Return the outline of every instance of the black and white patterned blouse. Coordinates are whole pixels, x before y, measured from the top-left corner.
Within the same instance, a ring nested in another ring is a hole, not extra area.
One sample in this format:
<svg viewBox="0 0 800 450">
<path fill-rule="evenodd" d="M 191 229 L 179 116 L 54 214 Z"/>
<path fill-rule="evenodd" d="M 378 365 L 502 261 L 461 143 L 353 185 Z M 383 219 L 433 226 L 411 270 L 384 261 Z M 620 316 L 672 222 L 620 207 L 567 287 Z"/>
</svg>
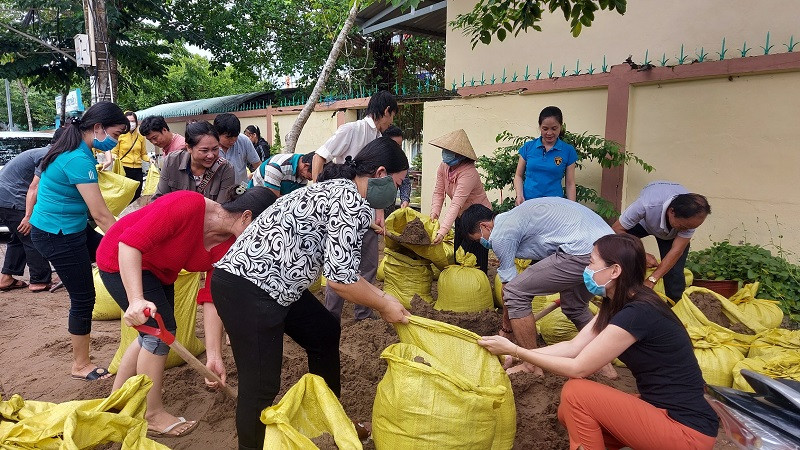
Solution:
<svg viewBox="0 0 800 450">
<path fill-rule="evenodd" d="M 249 225 L 215 267 L 249 280 L 263 289 L 281 305 L 287 306 L 299 299 L 300 295 L 322 274 L 329 280 L 345 284 L 356 283 L 359 278 L 360 251 L 362 239 L 372 220 L 372 210 L 366 200 L 360 195 L 354 182 L 346 179 L 337 179 L 317 183 L 281 197 Z"/>
</svg>

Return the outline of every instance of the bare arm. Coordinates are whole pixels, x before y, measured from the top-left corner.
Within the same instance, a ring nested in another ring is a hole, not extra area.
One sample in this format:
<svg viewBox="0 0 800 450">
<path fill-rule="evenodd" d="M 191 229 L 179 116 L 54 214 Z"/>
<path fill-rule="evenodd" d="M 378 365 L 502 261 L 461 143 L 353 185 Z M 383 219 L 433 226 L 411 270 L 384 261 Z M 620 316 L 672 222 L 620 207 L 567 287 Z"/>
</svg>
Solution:
<svg viewBox="0 0 800 450">
<path fill-rule="evenodd" d="M 117 221 L 108 208 L 103 198 L 98 183 L 83 183 L 75 185 L 87 206 L 92 217 L 97 224 L 104 233 Z"/>
<path fill-rule="evenodd" d="M 671 248 L 658 265 L 651 276 L 657 279 L 662 278 L 675 264 L 680 258 L 683 253 L 690 242 L 690 238 L 676 237 L 674 240 Z M 650 287 L 651 282 L 647 281 L 646 284 Z"/>
<path fill-rule="evenodd" d="M 324 166 L 327 162 L 321 155 L 315 154 L 312 161 L 312 176 L 311 181 L 316 182 L 323 169 Z"/>
<path fill-rule="evenodd" d="M 26 194 L 25 210 L 25 214 L 17 230 L 24 235 L 29 235 L 31 227 L 30 222 L 29 223 L 38 195 L 38 187 L 40 180 L 40 176 L 34 176 L 32 181 Z"/>
<path fill-rule="evenodd" d="M 204 323 L 205 341 L 207 360 L 206 366 L 213 372 L 217 374 L 224 383 L 226 382 L 226 372 L 223 360 L 222 352 L 223 325 L 213 302 L 205 302 L 203 306 Z M 209 387 L 216 387 L 216 383 L 207 379 L 205 381 Z"/>
<path fill-rule="evenodd" d="M 573 163 L 566 168 L 565 175 L 565 190 L 566 198 L 573 201 L 576 201 L 576 192 L 575 169 L 575 164 Z"/>
<path fill-rule="evenodd" d="M 516 193 L 516 204 L 517 206 L 524 202 L 524 183 L 526 167 L 526 163 L 525 159 L 521 156 L 519 156 L 518 164 L 516 170 L 514 177 L 514 189 Z"/>
<path fill-rule="evenodd" d="M 155 304 L 146 300 L 143 294 L 142 271 L 142 253 L 137 249 L 120 242 L 118 259 L 120 270 L 120 274 L 125 290 L 129 305 L 123 316 L 124 323 L 130 326 L 140 325 L 146 322 L 147 318 L 144 314 L 144 310 L 149 307 L 151 314 L 157 311 Z"/>
<path fill-rule="evenodd" d="M 411 315 L 397 299 L 364 280 L 362 277 L 357 282 L 349 284 L 340 283 L 328 280 L 327 285 L 343 298 L 354 303 L 367 306 L 378 311 L 383 319 L 387 322 L 392 323 L 408 323 L 407 316 Z"/>
<path fill-rule="evenodd" d="M 627 231 L 622 225 L 619 220 L 620 219 L 617 219 L 612 226 L 613 231 L 617 234 L 625 234 Z"/>
</svg>

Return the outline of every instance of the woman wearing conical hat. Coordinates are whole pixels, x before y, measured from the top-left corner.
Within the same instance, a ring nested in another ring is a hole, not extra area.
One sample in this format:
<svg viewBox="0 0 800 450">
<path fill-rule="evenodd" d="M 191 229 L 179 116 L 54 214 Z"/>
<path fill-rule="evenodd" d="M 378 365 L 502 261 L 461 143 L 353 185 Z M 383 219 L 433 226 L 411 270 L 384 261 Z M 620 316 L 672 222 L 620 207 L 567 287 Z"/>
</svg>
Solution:
<svg viewBox="0 0 800 450">
<path fill-rule="evenodd" d="M 476 155 L 466 133 L 462 128 L 432 140 L 430 144 L 442 149 L 442 162 L 438 168 L 431 209 L 431 217 L 436 219 L 440 217 L 445 194 L 451 199 L 447 212 L 440 220 L 440 227 L 434 240 L 434 244 L 440 243 L 454 224 L 455 226 L 455 249 L 462 247 L 465 252 L 472 253 L 477 257 L 478 265 L 485 273 L 488 269 L 488 249 L 483 247 L 480 243 L 472 241 L 466 237 L 460 225 L 460 219 L 463 212 L 471 205 L 479 203 L 491 209 L 491 204 L 488 199 L 478 172 L 475 166 Z"/>
</svg>

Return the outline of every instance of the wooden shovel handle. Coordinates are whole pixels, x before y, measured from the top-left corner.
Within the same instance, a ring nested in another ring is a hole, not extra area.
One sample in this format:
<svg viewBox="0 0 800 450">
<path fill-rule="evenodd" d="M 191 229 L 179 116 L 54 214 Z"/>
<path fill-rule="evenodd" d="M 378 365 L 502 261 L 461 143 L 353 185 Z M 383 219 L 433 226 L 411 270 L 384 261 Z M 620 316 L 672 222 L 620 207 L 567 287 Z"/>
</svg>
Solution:
<svg viewBox="0 0 800 450">
<path fill-rule="evenodd" d="M 539 320 L 545 316 L 559 307 L 560 307 L 560 299 L 550 304 L 534 315 L 534 319 L 538 321 Z"/>
</svg>

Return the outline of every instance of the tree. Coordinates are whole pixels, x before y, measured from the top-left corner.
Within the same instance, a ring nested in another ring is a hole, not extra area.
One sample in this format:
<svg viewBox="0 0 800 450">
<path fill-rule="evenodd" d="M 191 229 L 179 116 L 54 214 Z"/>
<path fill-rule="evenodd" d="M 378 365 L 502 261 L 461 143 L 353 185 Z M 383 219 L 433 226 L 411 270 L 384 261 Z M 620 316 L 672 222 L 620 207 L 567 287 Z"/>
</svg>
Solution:
<svg viewBox="0 0 800 450">
<path fill-rule="evenodd" d="M 451 23 L 453 27 L 463 29 L 465 34 L 470 36 L 473 48 L 480 42 L 484 44 L 489 44 L 494 36 L 502 42 L 512 31 L 515 37 L 521 32 L 531 28 L 537 31 L 541 31 L 540 22 L 545 12 L 553 13 L 560 9 L 564 16 L 570 23 L 572 33 L 576 38 L 581 32 L 583 27 L 589 27 L 595 19 L 595 12 L 599 10 L 617 11 L 621 15 L 625 13 L 628 0 L 481 0 L 470 13 L 458 15 L 455 20 Z"/>
</svg>

